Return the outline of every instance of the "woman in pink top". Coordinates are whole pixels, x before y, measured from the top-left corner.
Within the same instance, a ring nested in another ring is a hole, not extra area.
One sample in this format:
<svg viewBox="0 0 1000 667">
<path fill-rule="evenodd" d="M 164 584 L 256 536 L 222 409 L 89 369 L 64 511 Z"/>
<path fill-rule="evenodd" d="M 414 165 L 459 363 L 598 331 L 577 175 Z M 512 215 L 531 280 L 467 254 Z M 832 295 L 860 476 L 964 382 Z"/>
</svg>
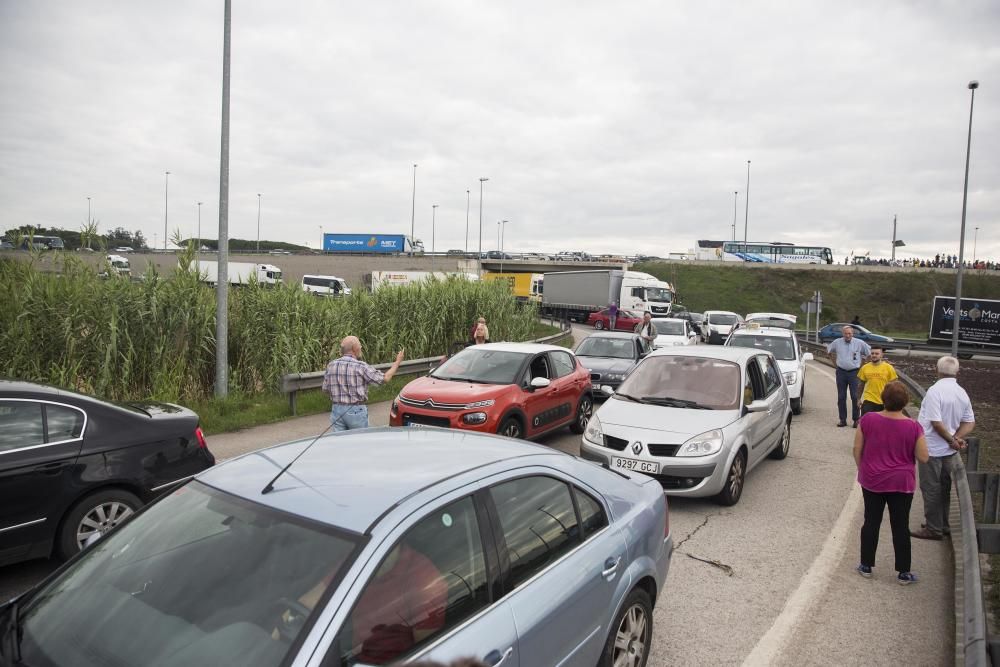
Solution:
<svg viewBox="0 0 1000 667">
<path fill-rule="evenodd" d="M 908 526 L 910 509 L 916 485 L 915 461 L 928 461 L 928 450 L 921 426 L 901 412 L 909 401 L 908 391 L 900 381 L 893 381 L 886 385 L 881 396 L 885 408 L 884 412 L 871 412 L 862 416 L 855 437 L 853 452 L 858 469 L 858 481 L 862 488 L 864 499 L 864 523 L 861 530 L 861 559 L 856 571 L 864 577 L 871 577 L 877 549 L 880 527 L 885 507 L 888 505 L 898 583 L 904 585 L 916 582 L 917 578 L 911 571 L 911 547 Z"/>
</svg>

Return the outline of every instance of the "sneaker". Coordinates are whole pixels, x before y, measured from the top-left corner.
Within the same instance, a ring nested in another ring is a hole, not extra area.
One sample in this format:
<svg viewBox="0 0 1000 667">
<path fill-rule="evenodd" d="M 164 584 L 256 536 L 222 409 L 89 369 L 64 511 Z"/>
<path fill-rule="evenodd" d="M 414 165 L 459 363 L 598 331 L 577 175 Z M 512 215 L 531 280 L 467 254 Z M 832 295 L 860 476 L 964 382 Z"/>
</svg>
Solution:
<svg viewBox="0 0 1000 667">
<path fill-rule="evenodd" d="M 856 429 L 857 427 L 858 429 L 858 421 L 854 421 L 853 424 L 852 428 Z"/>
<path fill-rule="evenodd" d="M 856 570 L 860 576 L 867 578 L 871 578 L 873 574 L 872 566 L 868 566 L 863 564 L 859 564 L 856 568 Z"/>
<path fill-rule="evenodd" d="M 837 425 L 837 427 L 846 427 L 846 422 L 838 422 Z"/>
<path fill-rule="evenodd" d="M 900 572 L 898 575 L 897 580 L 900 585 L 907 585 L 918 582 L 917 576 L 911 572 Z"/>
</svg>

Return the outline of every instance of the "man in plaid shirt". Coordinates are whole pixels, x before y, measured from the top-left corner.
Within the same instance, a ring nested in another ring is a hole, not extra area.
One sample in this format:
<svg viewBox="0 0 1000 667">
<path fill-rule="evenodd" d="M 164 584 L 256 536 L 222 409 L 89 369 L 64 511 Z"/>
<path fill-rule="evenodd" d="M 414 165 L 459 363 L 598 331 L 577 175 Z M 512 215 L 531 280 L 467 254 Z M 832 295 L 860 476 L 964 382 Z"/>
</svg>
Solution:
<svg viewBox="0 0 1000 667">
<path fill-rule="evenodd" d="M 347 336 L 341 341 L 340 348 L 341 356 L 328 364 L 321 389 L 330 396 L 332 402 L 331 421 L 334 432 L 368 427 L 368 411 L 366 406 L 368 386 L 372 384 L 380 385 L 394 377 L 404 357 L 404 351 L 400 349 L 390 369 L 383 373 L 361 360 L 362 353 L 360 340 L 355 336 Z"/>
</svg>

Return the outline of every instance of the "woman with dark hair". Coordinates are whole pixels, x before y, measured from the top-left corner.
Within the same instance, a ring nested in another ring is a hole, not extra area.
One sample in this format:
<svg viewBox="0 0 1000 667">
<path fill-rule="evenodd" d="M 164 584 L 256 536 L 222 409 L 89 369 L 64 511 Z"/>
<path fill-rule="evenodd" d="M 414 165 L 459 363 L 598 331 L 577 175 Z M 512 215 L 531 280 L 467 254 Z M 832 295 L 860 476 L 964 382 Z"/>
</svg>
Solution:
<svg viewBox="0 0 1000 667">
<path fill-rule="evenodd" d="M 888 506 L 893 542 L 898 584 L 905 585 L 917 582 L 917 576 L 911 572 L 911 546 L 908 525 L 910 509 L 916 485 L 915 466 L 916 461 L 924 462 L 928 460 L 927 444 L 921 426 L 904 414 L 903 410 L 909 401 L 909 392 L 900 381 L 892 381 L 882 390 L 883 412 L 870 412 L 861 417 L 855 438 L 853 452 L 858 469 L 858 481 L 862 488 L 864 499 L 864 521 L 860 536 L 860 562 L 856 569 L 862 577 L 871 577 L 878 544 L 879 532 L 885 507 Z"/>
</svg>

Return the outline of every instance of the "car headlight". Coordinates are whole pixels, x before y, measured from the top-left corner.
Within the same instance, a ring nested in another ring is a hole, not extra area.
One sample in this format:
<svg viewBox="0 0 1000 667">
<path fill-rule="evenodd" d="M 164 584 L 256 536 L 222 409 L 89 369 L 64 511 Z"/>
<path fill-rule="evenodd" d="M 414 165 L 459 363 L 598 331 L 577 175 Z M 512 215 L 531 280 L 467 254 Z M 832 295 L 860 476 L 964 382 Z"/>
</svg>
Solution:
<svg viewBox="0 0 1000 667">
<path fill-rule="evenodd" d="M 593 415 L 588 422 L 587 428 L 584 433 L 584 438 L 588 441 L 603 446 L 603 433 L 600 421 L 596 415 Z"/>
<path fill-rule="evenodd" d="M 604 378 L 608 380 L 619 381 L 623 379 L 625 375 L 624 373 L 608 373 Z"/>
<path fill-rule="evenodd" d="M 722 430 L 718 429 L 714 429 L 695 436 L 691 438 L 683 444 L 676 454 L 677 457 L 685 456 L 690 457 L 711 455 L 720 451 L 724 442 L 724 438 Z"/>
<path fill-rule="evenodd" d="M 471 403 L 466 405 L 466 408 L 471 409 L 489 407 L 495 404 L 495 399 L 489 399 Z"/>
<path fill-rule="evenodd" d="M 392 400 L 390 410 L 390 415 L 395 417 L 398 413 L 398 396 Z"/>
<path fill-rule="evenodd" d="M 783 373 L 785 381 L 787 385 L 794 385 L 797 380 L 797 371 L 791 371 Z"/>
<path fill-rule="evenodd" d="M 487 414 L 484 412 L 474 412 L 463 415 L 462 419 L 465 424 L 476 425 L 485 423 L 487 419 Z"/>
</svg>

